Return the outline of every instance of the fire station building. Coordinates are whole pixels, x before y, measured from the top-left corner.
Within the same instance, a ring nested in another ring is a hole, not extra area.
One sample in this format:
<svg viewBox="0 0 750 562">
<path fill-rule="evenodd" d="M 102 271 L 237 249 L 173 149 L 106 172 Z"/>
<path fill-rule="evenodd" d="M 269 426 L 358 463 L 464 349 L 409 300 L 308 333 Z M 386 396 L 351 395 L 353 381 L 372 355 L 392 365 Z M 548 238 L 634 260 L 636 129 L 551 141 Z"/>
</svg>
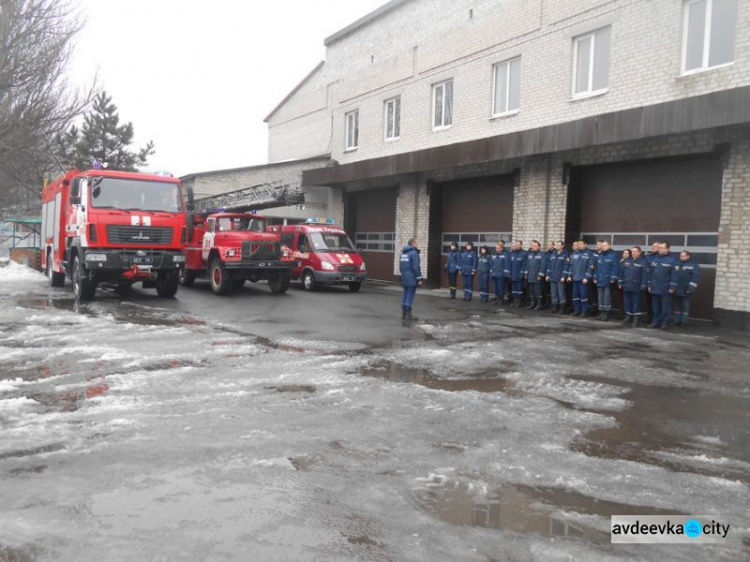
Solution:
<svg viewBox="0 0 750 562">
<path fill-rule="evenodd" d="M 394 0 L 326 39 L 327 57 L 269 114 L 269 162 L 331 154 L 326 166 L 303 171 L 303 186 L 330 188 L 328 214 L 341 221 L 363 251 L 372 278 L 394 280 L 401 248 L 411 236 L 419 239 L 423 269 L 433 286 L 447 284 L 442 270 L 449 242 L 495 245 L 497 239 L 545 240 L 608 239 L 615 250 L 667 240 L 675 251 L 689 249 L 705 271 L 692 313 L 738 328 L 750 329 L 750 3 L 737 0 L 502 0 Z"/>
</svg>

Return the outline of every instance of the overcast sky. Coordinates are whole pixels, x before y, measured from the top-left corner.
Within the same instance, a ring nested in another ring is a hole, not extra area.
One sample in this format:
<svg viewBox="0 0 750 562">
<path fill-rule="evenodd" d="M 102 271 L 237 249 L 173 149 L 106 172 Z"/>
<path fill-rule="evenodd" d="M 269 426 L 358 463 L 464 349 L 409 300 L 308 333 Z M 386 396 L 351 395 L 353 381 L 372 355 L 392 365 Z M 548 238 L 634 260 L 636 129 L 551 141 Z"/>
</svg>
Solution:
<svg viewBox="0 0 750 562">
<path fill-rule="evenodd" d="M 151 138 L 156 144 L 156 154 L 150 160 L 148 170 L 168 170 L 178 175 L 211 170 L 267 163 L 267 127 L 263 120 L 278 103 L 325 55 L 323 39 L 383 4 L 387 0 L 215 0 L 208 2 L 177 0 L 78 0 L 87 24 L 78 38 L 75 58 L 71 70 L 74 84 L 87 84 L 98 73 L 99 84 L 112 96 L 122 120 L 133 122 L 138 148 Z"/>
</svg>

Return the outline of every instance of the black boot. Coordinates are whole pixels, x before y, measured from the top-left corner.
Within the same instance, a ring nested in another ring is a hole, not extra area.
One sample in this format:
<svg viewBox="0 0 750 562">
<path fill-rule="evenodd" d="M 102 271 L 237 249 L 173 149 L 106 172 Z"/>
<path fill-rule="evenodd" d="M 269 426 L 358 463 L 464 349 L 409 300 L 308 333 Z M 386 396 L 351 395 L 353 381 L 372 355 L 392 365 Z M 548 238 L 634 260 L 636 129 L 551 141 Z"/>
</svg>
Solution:
<svg viewBox="0 0 750 562">
<path fill-rule="evenodd" d="M 626 326 L 630 324 L 633 319 L 633 317 L 631 314 L 627 313 L 624 319 L 622 320 L 621 324 Z"/>
<path fill-rule="evenodd" d="M 543 309 L 542 300 L 540 299 L 536 301 L 536 304 L 533 310 L 538 311 L 542 310 Z"/>
<path fill-rule="evenodd" d="M 405 319 L 406 317 L 407 311 L 407 307 L 402 305 L 402 319 Z"/>
<path fill-rule="evenodd" d="M 552 314 L 557 314 L 559 311 L 559 306 L 554 304 L 550 310 L 551 315 Z"/>
<path fill-rule="evenodd" d="M 405 312 L 406 317 L 405 315 L 406 320 L 415 321 L 419 320 L 418 319 L 418 318 L 413 316 L 411 308 L 407 308 Z"/>
<path fill-rule="evenodd" d="M 456 297 L 456 289 L 450 289 L 450 297 L 451 299 L 455 299 Z"/>
<path fill-rule="evenodd" d="M 641 316 L 639 315 L 635 315 L 633 316 L 632 327 L 638 327 L 640 323 L 640 320 Z"/>
<path fill-rule="evenodd" d="M 605 311 L 602 313 L 601 320 L 605 322 L 609 321 L 609 317 L 610 313 L 609 311 Z"/>
<path fill-rule="evenodd" d="M 534 309 L 534 308 L 536 304 L 535 300 L 530 298 L 529 300 L 529 304 L 525 307 L 528 309 Z"/>
</svg>

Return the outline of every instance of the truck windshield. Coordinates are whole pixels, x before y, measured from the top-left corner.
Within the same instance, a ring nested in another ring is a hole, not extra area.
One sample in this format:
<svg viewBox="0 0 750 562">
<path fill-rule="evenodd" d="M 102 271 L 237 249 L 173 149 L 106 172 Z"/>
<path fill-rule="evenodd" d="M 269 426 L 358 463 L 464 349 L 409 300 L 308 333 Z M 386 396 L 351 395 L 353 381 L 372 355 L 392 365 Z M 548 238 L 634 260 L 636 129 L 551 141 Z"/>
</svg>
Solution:
<svg viewBox="0 0 750 562">
<path fill-rule="evenodd" d="M 315 252 L 338 251 L 355 252 L 351 242 L 346 234 L 324 233 L 314 232 L 310 234 L 310 239 Z"/>
<path fill-rule="evenodd" d="M 181 212 L 183 208 L 179 187 L 177 183 L 102 177 L 94 177 L 91 181 L 91 206 L 95 208 L 108 208 L 126 210 L 157 211 L 174 213 Z"/>
<path fill-rule="evenodd" d="M 218 219 L 217 227 L 217 231 L 252 231 L 263 232 L 265 229 L 265 220 L 254 217 L 222 217 Z"/>
</svg>

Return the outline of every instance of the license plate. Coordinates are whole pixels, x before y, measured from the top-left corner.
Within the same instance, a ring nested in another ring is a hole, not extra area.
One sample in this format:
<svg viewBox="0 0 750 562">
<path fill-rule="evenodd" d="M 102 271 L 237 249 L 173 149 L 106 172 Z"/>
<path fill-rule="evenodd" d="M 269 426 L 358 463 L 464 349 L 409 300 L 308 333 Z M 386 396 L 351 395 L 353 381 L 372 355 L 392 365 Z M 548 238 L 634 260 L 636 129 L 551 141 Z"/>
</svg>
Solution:
<svg viewBox="0 0 750 562">
<path fill-rule="evenodd" d="M 134 257 L 132 263 L 138 265 L 151 265 L 153 262 L 151 257 Z"/>
<path fill-rule="evenodd" d="M 350 276 L 344 276 L 343 279 L 343 281 L 354 281 L 354 277 Z"/>
</svg>

